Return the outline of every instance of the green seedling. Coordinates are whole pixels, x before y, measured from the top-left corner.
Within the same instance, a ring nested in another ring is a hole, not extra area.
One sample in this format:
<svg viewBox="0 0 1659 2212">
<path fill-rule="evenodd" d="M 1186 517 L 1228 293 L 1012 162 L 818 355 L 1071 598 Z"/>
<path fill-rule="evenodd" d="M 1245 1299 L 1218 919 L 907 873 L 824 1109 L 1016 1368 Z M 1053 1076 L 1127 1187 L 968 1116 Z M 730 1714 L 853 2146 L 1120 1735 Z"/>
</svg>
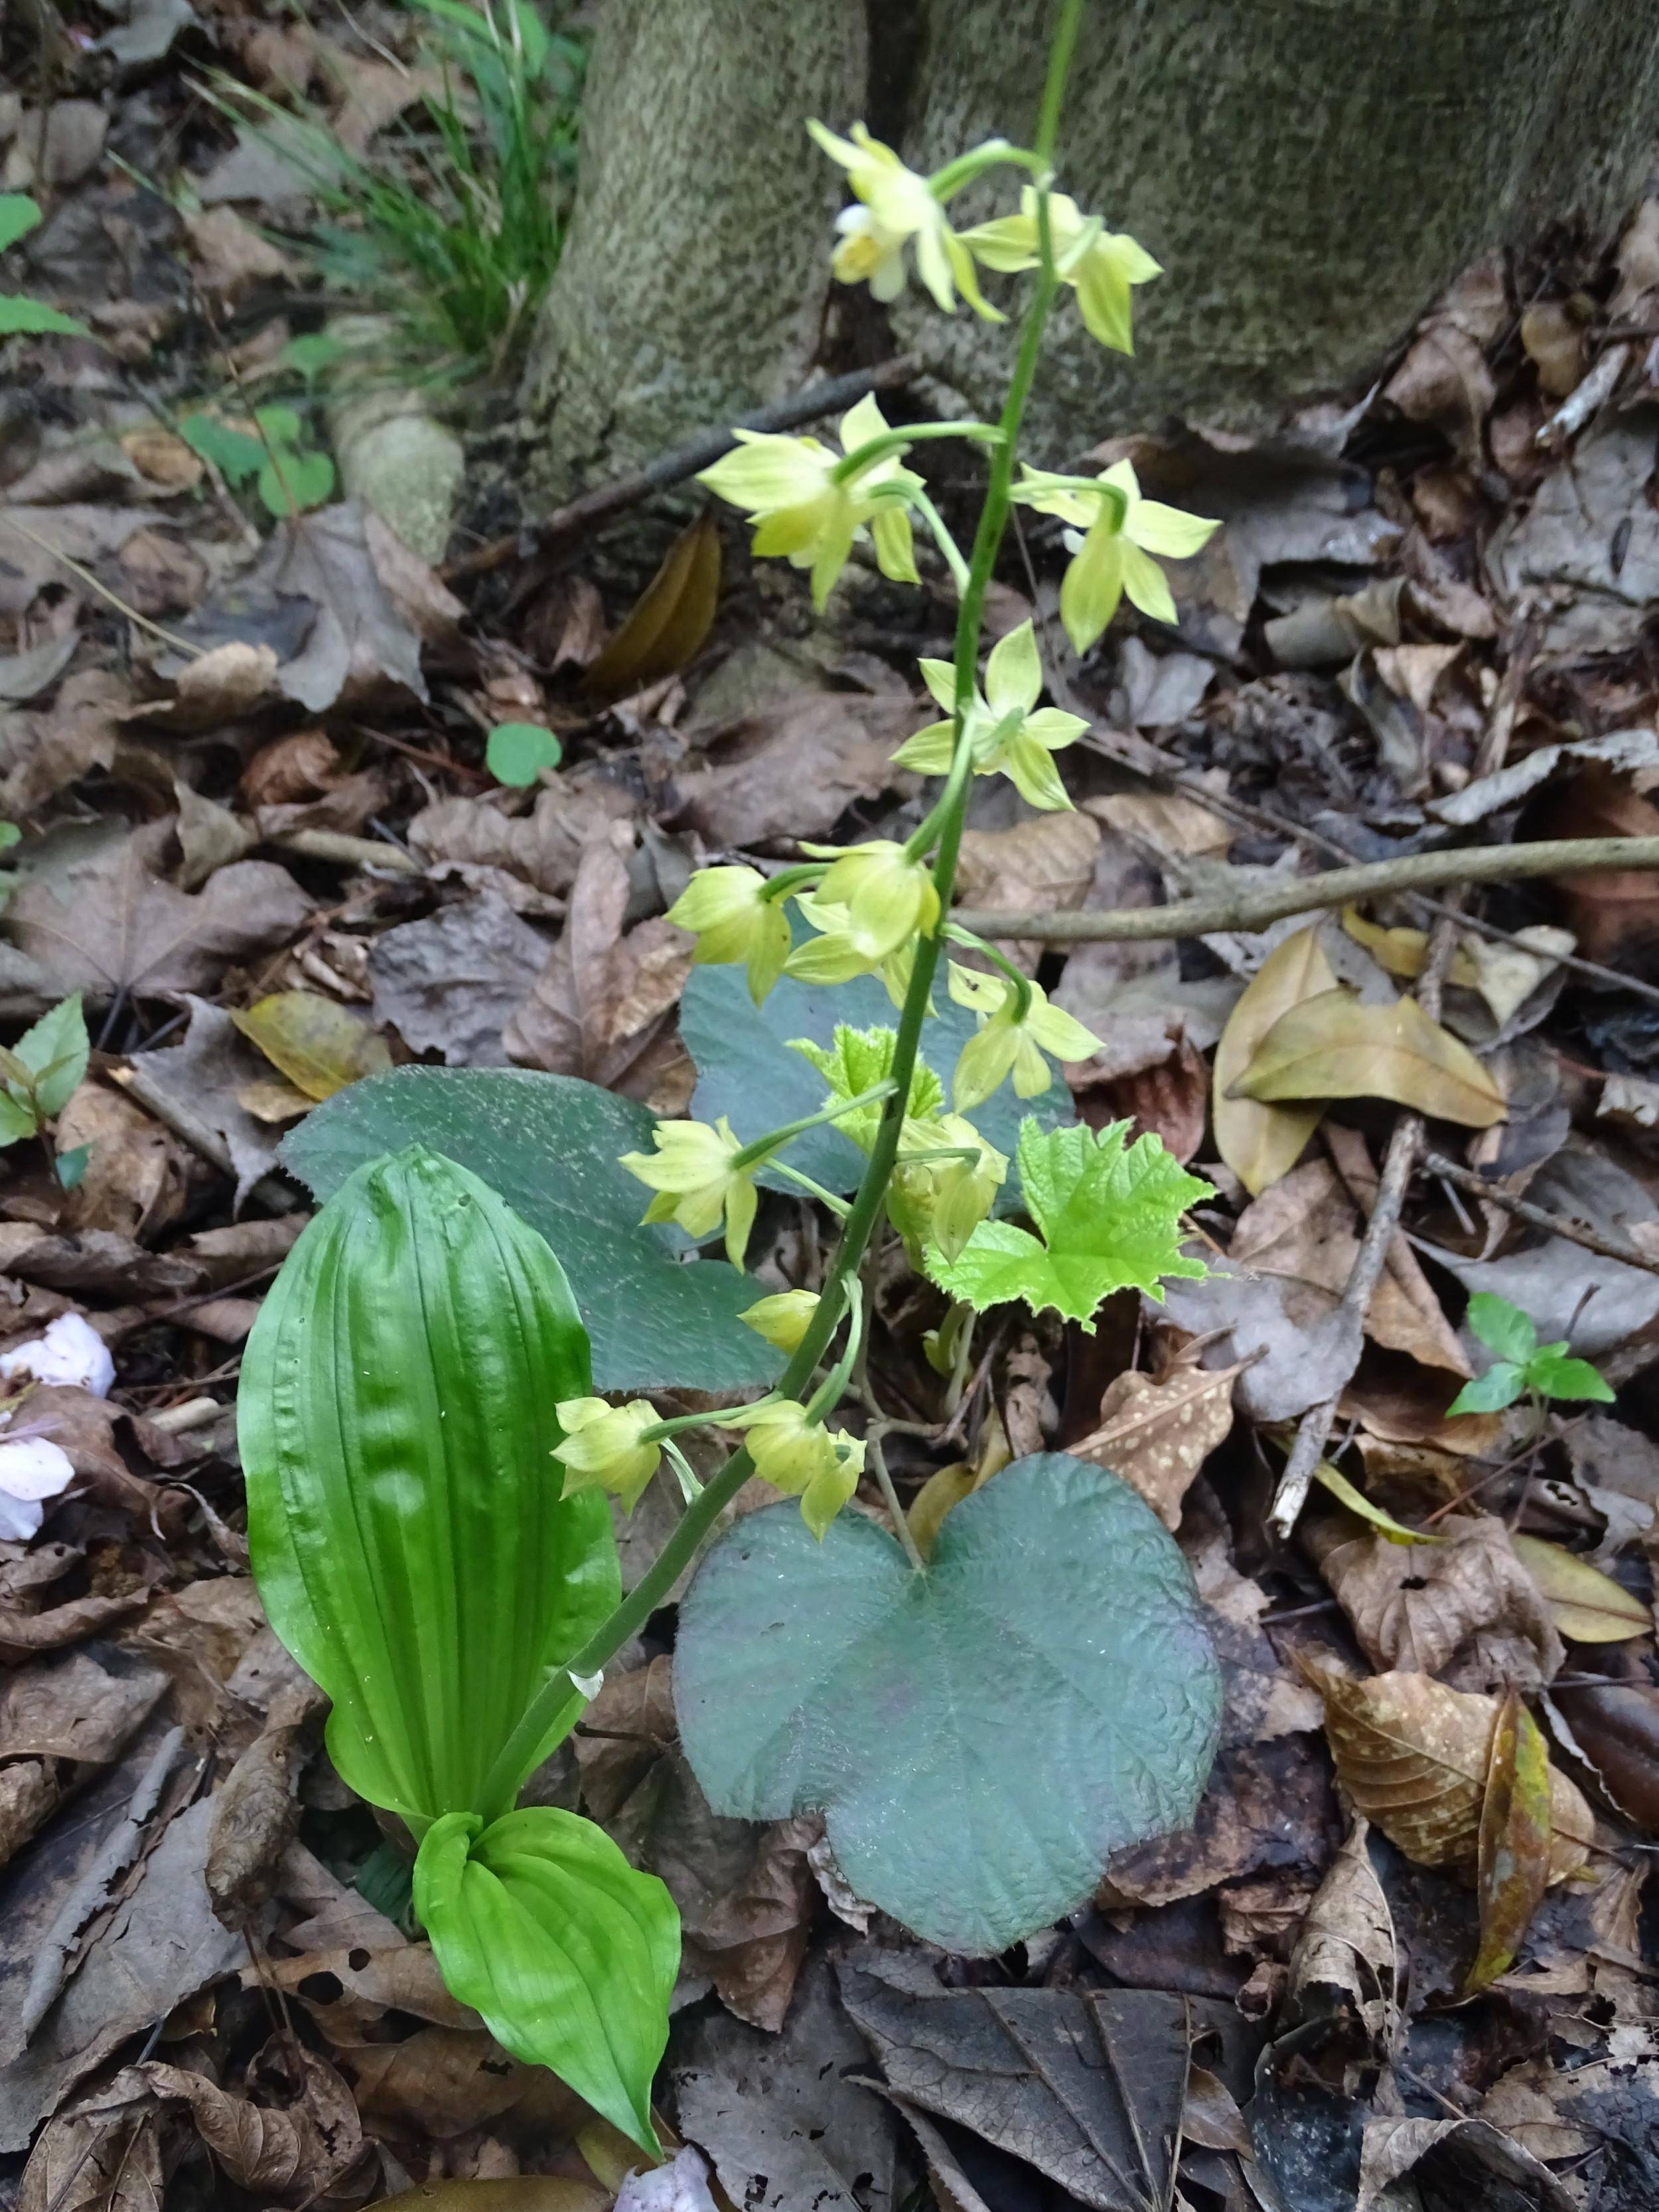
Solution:
<svg viewBox="0 0 1659 2212">
<path fill-rule="evenodd" d="M 1470 1297 L 1466 1318 L 1475 1336 L 1498 1356 L 1485 1373 L 1465 1383 L 1448 1410 L 1451 1415 L 1501 1411 L 1524 1397 L 1533 1403 L 1541 1425 L 1544 1407 L 1552 1401 L 1613 1402 L 1615 1392 L 1589 1361 L 1570 1355 L 1566 1340 L 1540 1346 L 1535 1324 L 1525 1313 L 1499 1295 L 1478 1291 Z"/>
</svg>

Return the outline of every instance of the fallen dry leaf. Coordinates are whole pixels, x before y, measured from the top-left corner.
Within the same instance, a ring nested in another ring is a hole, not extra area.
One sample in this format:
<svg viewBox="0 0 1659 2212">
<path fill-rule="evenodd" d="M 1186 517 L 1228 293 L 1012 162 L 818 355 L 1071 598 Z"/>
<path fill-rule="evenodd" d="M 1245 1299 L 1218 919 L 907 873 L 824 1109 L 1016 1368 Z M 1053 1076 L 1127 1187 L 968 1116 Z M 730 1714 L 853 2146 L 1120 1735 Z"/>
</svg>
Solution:
<svg viewBox="0 0 1659 2212">
<path fill-rule="evenodd" d="M 308 1680 L 280 1691 L 273 1699 L 263 1733 L 236 1760 L 213 1797 L 215 1817 L 204 1876 L 216 1914 L 226 1927 L 241 1928 L 271 1894 L 284 1854 L 297 1832 L 301 1809 L 296 1795 L 301 1771 L 313 1747 L 312 1727 L 327 1701 Z"/>
<path fill-rule="evenodd" d="M 637 818 L 638 801 L 605 777 L 559 773 L 538 790 L 530 813 L 513 814 L 516 793 L 439 800 L 420 811 L 408 825 L 409 846 L 434 873 L 449 873 L 496 891 L 522 913 L 559 913 L 558 896 L 568 891 L 586 846 L 610 824 Z"/>
<path fill-rule="evenodd" d="M 1583 1763 L 1611 1804 L 1650 1834 L 1659 1835 L 1659 1689 L 1644 1680 L 1626 1683 L 1557 1684 L 1549 1694 L 1548 1705 L 1552 1723 L 1562 1747 Z"/>
<path fill-rule="evenodd" d="M 1478 1855 L 1480 1819 L 1500 1702 L 1494 1697 L 1456 1691 L 1424 1674 L 1402 1670 L 1358 1680 L 1303 1659 L 1303 1670 L 1326 1701 L 1326 1731 L 1340 1782 L 1357 1808 L 1419 1865 L 1473 1869 Z M 1593 1815 L 1574 1784 L 1552 1766 L 1550 1883 L 1560 1882 L 1584 1863 L 1594 1832 Z"/>
<path fill-rule="evenodd" d="M 1629 958 L 1659 936 L 1659 887 L 1651 869 L 1559 876 L 1552 879 L 1564 902 L 1565 921 L 1586 957 L 1604 962 Z M 1551 835 L 1566 837 L 1652 836 L 1659 833 L 1659 807 L 1636 789 L 1631 778 L 1605 763 L 1589 762 L 1581 768 L 1560 793 L 1551 811 Z"/>
<path fill-rule="evenodd" d="M 943 1520 L 953 1508 L 1012 1462 L 1014 1455 L 1000 1415 L 994 1404 L 982 1424 L 974 1459 L 950 1463 L 933 1471 L 912 1501 L 906 1516 L 910 1532 L 924 1559 L 929 1558 Z"/>
<path fill-rule="evenodd" d="M 506 1066 L 502 1030 L 532 990 L 547 959 L 549 943 L 496 890 L 482 887 L 473 896 L 445 906 L 431 916 L 384 931 L 374 939 L 369 953 L 376 1021 L 393 1026 L 415 1053 L 435 1050 L 453 1066 Z"/>
<path fill-rule="evenodd" d="M 1554 1544 L 1522 1534 L 1511 1535 L 1512 1547 L 1547 1605 L 1559 1635 L 1580 1643 L 1609 1643 L 1650 1633 L 1654 1625 L 1652 1609 L 1587 1560 Z"/>
<path fill-rule="evenodd" d="M 1378 1669 L 1446 1673 L 1461 1686 L 1491 1689 L 1511 1682 L 1533 1690 L 1552 1679 L 1562 1663 L 1563 1649 L 1547 1607 L 1518 1557 L 1502 1520 L 1488 1516 L 1451 1514 L 1436 1525 L 1443 1541 L 1433 1547 L 1404 1547 L 1372 1530 L 1356 1532 L 1352 1517 L 1319 1513 L 1303 1522 L 1304 1540 L 1352 1625 L 1362 1648 Z"/>
<path fill-rule="evenodd" d="M 49 799 L 95 769 L 106 769 L 112 763 L 119 738 L 121 717 L 131 701 L 129 688 L 110 671 L 82 670 L 65 678 L 52 707 L 32 713 L 0 713 L 0 809 L 9 817 L 33 814 Z"/>
<path fill-rule="evenodd" d="M 1212 1109 L 1216 1143 L 1222 1158 L 1253 1196 L 1258 1196 L 1293 1167 L 1322 1117 L 1322 1109 L 1267 1104 L 1235 1094 L 1235 1088 L 1263 1039 L 1285 1012 L 1303 1001 L 1330 992 L 1337 981 L 1313 927 L 1297 932 L 1270 953 L 1235 1006 L 1215 1050 Z"/>
<path fill-rule="evenodd" d="M 713 623 L 721 578 L 720 535 L 712 518 L 705 513 L 678 536 L 620 628 L 585 672 L 583 684 L 586 690 L 609 698 L 643 688 L 686 667 L 704 644 Z"/>
<path fill-rule="evenodd" d="M 88 1147 L 85 1171 L 70 1199 L 67 1220 L 74 1230 L 105 1230 L 137 1241 L 173 1223 L 184 1209 L 188 1170 L 182 1152 L 167 1131 L 118 1090 L 90 1079 L 78 1087 L 58 1120 L 55 1142 L 59 1153 Z"/>
<path fill-rule="evenodd" d="M 1502 1696 L 1492 1737 L 1478 1834 L 1477 1893 L 1480 1930 L 1479 1948 L 1463 1986 L 1466 1996 L 1487 1987 L 1510 1967 L 1548 1883 L 1553 1837 L 1553 1809 L 1548 1752 L 1542 1735 L 1512 1686 Z"/>
<path fill-rule="evenodd" d="M 319 994 L 295 990 L 276 994 L 261 1000 L 246 1012 L 231 1010 L 234 1024 L 310 1101 L 322 1101 L 361 1077 L 391 1067 L 392 1060 L 384 1041 L 362 1016 Z"/>
<path fill-rule="evenodd" d="M 164 2102 L 181 2102 L 188 2107 L 196 2130 L 230 2183 L 257 2194 L 308 2202 L 344 2181 L 363 2149 L 361 2122 L 349 2087 L 327 2060 L 298 2045 L 291 2036 L 276 2039 L 266 2055 L 270 2061 L 301 2069 L 298 2094 L 288 2107 L 258 2105 L 226 2092 L 202 2075 L 150 2060 L 125 2070 L 112 2086 L 113 2094 L 143 2087 Z"/>
<path fill-rule="evenodd" d="M 1417 2202 L 1423 2204 L 1496 2205 L 1502 2203 L 1535 2208 L 1535 2212 L 1581 2212 L 1580 2200 L 1549 2168 L 1498 2127 L 1481 2118 L 1414 2118 L 1373 2114 L 1364 2121 L 1359 2179 L 1353 2212 L 1370 2212 L 1375 2204 Z M 1406 2179 L 1422 2167 L 1419 2184 Z"/>
<path fill-rule="evenodd" d="M 1390 1906 L 1367 1849 L 1368 1822 L 1357 1815 L 1341 1848 L 1329 1865 L 1306 1912 L 1290 1961 L 1288 1995 L 1293 2004 L 1310 2011 L 1309 1995 L 1315 1990 L 1336 1989 L 1352 2004 L 1377 2044 L 1385 2044 L 1395 2014 L 1399 1951 Z"/>
<path fill-rule="evenodd" d="M 1283 1015 L 1264 1036 L 1232 1089 L 1240 1097 L 1263 1102 L 1334 1097 L 1385 1098 L 1427 1115 L 1483 1128 L 1504 1119 L 1504 1099 L 1488 1073 L 1463 1044 L 1425 1014 L 1413 999 L 1405 998 L 1388 1005 L 1368 1004 L 1340 988 L 1300 1002 Z"/>
<path fill-rule="evenodd" d="M 1099 827 L 1089 814 L 1079 812 L 1049 812 L 1000 831 L 968 830 L 963 836 L 957 878 L 957 895 L 964 904 L 1005 910 L 1051 912 L 1081 906 L 1091 883 L 1102 840 Z M 1030 943 L 1011 946 L 1012 954 L 1027 967 L 1033 969 L 1042 948 Z"/>
<path fill-rule="evenodd" d="M 1232 1384 L 1241 1368 L 1237 1365 L 1210 1370 L 1188 1365 L 1159 1382 L 1132 1370 L 1116 1377 L 1102 1397 L 1099 1427 L 1066 1449 L 1073 1455 L 1112 1470 L 1133 1486 L 1172 1530 L 1180 1523 L 1182 1498 L 1206 1457 L 1224 1441 L 1233 1426 Z"/>
<path fill-rule="evenodd" d="M 693 829 L 712 847 L 744 846 L 775 838 L 819 838 L 829 835 L 848 805 L 891 789 L 908 793 L 917 788 L 917 778 L 891 765 L 890 754 L 915 726 L 916 710 L 910 698 L 862 698 L 850 695 L 812 693 L 798 696 L 720 727 L 707 739 L 708 765 L 684 769 L 677 778 L 680 801 L 672 824 Z"/>
</svg>

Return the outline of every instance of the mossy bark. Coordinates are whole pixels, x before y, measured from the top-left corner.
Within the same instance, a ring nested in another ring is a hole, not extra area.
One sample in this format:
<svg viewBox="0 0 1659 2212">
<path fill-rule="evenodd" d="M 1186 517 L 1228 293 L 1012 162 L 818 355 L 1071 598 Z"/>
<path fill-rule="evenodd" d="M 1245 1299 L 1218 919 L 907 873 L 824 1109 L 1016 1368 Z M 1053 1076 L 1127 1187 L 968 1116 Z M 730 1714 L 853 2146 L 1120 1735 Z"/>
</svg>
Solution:
<svg viewBox="0 0 1659 2212">
<path fill-rule="evenodd" d="M 1094 0 L 1079 44 L 1062 130 L 1062 179 L 1080 201 L 1147 245 L 1169 273 L 1139 294 L 1136 359 L 1103 355 L 1069 309 L 1058 317 L 1032 418 L 1036 443 L 1056 462 L 1111 433 L 1175 415 L 1251 431 L 1313 398 L 1358 392 L 1440 286 L 1485 247 L 1570 212 L 1606 223 L 1639 186 L 1659 118 L 1659 0 Z M 599 23 L 575 228 L 541 327 L 526 396 L 553 475 L 564 479 L 616 466 L 803 380 L 827 299 L 828 223 L 841 179 L 799 133 L 806 112 L 843 125 L 863 112 L 902 134 L 904 157 L 923 170 L 993 132 L 1027 136 L 1042 81 L 1054 0 L 872 0 L 869 42 L 853 0 L 609 0 Z M 913 290 L 894 311 L 896 338 L 924 362 L 940 406 L 993 413 L 1006 378 L 1009 336 L 962 313 L 946 320 Z M 888 56 L 904 56 L 909 82 L 895 83 Z M 867 45 L 881 81 L 865 81 Z"/>
</svg>

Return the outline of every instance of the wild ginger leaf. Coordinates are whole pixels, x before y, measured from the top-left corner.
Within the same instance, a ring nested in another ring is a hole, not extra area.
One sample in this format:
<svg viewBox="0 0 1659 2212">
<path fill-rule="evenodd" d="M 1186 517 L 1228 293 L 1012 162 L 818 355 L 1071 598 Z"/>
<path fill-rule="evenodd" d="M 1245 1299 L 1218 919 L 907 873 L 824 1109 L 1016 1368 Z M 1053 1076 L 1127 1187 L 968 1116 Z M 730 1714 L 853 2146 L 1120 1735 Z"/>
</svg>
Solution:
<svg viewBox="0 0 1659 2212">
<path fill-rule="evenodd" d="M 1148 1133 L 1126 1146 L 1127 1120 L 1095 1133 L 1081 1124 L 1045 1132 L 1030 1118 L 1021 1127 L 1018 1159 L 1025 1201 L 1039 1236 L 1006 1222 L 982 1223 L 953 1265 L 930 1258 L 929 1273 L 951 1295 L 981 1310 L 1019 1299 L 1038 1311 L 1049 1306 L 1091 1331 L 1092 1316 L 1103 1298 L 1118 1289 L 1133 1285 L 1157 1297 L 1164 1277 L 1203 1277 L 1205 1266 L 1181 1255 L 1181 1217 L 1189 1207 L 1215 1194 L 1209 1185 L 1182 1170 L 1156 1136 Z"/>
</svg>

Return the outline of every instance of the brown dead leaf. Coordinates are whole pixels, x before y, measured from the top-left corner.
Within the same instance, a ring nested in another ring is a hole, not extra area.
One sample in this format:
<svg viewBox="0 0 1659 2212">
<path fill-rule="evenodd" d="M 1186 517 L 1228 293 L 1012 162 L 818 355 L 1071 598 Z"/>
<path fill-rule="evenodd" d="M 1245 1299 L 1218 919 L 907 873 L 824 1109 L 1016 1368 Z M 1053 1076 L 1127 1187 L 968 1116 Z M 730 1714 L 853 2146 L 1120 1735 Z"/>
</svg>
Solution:
<svg viewBox="0 0 1659 2212">
<path fill-rule="evenodd" d="M 313 904 L 286 870 L 270 862 L 247 860 L 220 870 L 199 894 L 180 893 L 155 872 L 173 832 L 170 819 L 150 824 L 52 877 L 33 876 L 23 882 L 10 900 L 5 916 L 17 945 L 36 963 L 53 998 L 77 990 L 100 1004 L 121 989 L 138 998 L 216 988 L 227 962 L 252 959 L 298 933 Z"/>
<path fill-rule="evenodd" d="M 312 800 L 333 790 L 347 773 L 340 754 L 324 729 L 313 727 L 295 732 L 260 747 L 242 773 L 239 787 L 244 801 L 253 809 Z"/>
<path fill-rule="evenodd" d="M 1556 877 L 1552 879 L 1564 902 L 1564 921 L 1577 938 L 1580 952 L 1601 963 L 1626 957 L 1659 937 L 1659 881 L 1651 869 Z M 1635 789 L 1630 778 L 1603 763 L 1587 763 L 1557 795 L 1551 811 L 1551 835 L 1565 837 L 1650 836 L 1659 833 L 1659 807 Z"/>
<path fill-rule="evenodd" d="M 1565 1748 L 1583 1762 L 1611 1805 L 1649 1834 L 1659 1835 L 1659 1689 L 1644 1680 L 1555 1686 L 1550 1695 L 1549 1710 L 1554 1732 Z"/>
<path fill-rule="evenodd" d="M 1295 933 L 1271 952 L 1236 1005 L 1216 1048 L 1212 1093 L 1212 1118 L 1218 1151 L 1253 1196 L 1257 1196 L 1290 1170 L 1322 1116 L 1321 1109 L 1263 1104 L 1235 1094 L 1235 1087 L 1263 1039 L 1285 1013 L 1302 1002 L 1331 991 L 1336 980 L 1313 927 Z"/>
<path fill-rule="evenodd" d="M 690 969 L 691 950 L 682 933 L 659 917 L 646 921 L 623 937 L 621 926 L 629 895 L 629 855 L 635 842 L 631 827 L 611 824 L 590 841 L 572 887 L 564 933 L 550 951 L 529 996 L 505 1025 L 501 1040 L 510 1059 L 555 1073 L 580 1076 L 606 1087 L 620 1087 L 643 1059 L 665 1016 L 678 1003 Z"/>
<path fill-rule="evenodd" d="M 1206 1457 L 1225 1440 L 1233 1425 L 1231 1385 L 1241 1367 L 1216 1368 L 1182 1367 L 1160 1382 L 1133 1370 L 1118 1376 L 1104 1392 L 1100 1407 L 1101 1424 L 1093 1432 L 1067 1447 L 1071 1455 L 1110 1469 L 1132 1485 L 1172 1530 L 1180 1523 L 1182 1498 Z"/>
<path fill-rule="evenodd" d="M 376 2133 L 423 2144 L 434 2139 L 441 2142 L 505 2122 L 548 2143 L 569 2136 L 590 2110 L 549 2070 L 513 2060 L 489 2034 L 475 2025 L 471 2030 L 430 2025 L 398 2041 L 350 2040 L 337 2046 L 334 2056 L 353 2085 L 361 2113 Z M 441 2191 L 418 2199 L 418 2212 L 429 2212 Z M 478 2196 L 479 2212 L 489 2212 L 489 2192 Z M 549 2212 L 557 2212 L 563 2200 L 551 2199 Z M 528 2198 L 525 2212 L 535 2212 L 534 2198 Z M 494 2183 L 489 2187 L 499 2194 L 504 2185 Z M 574 2185 L 550 2183 L 556 2190 Z"/>
<path fill-rule="evenodd" d="M 1325 1700 L 1327 1735 L 1340 1779 L 1356 1808 L 1418 1864 L 1473 1869 L 1478 1856 L 1480 1818 L 1499 1703 L 1495 1697 L 1459 1692 L 1419 1672 L 1392 1672 L 1359 1681 L 1304 1659 L 1298 1662 Z M 1552 1838 L 1548 1881 L 1560 1882 L 1584 1863 L 1594 1832 L 1594 1816 L 1573 1783 L 1551 1767 Z"/>
<path fill-rule="evenodd" d="M 712 626 L 719 594 L 721 570 L 720 534 L 712 517 L 704 513 L 678 537 L 619 629 L 586 671 L 582 683 L 586 690 L 609 698 L 641 689 L 686 667 L 702 647 Z"/>
<path fill-rule="evenodd" d="M 1394 2014 L 1399 1956 L 1392 1912 L 1365 1846 L 1369 1823 L 1357 1816 L 1341 1849 L 1328 1868 L 1306 1914 L 1291 1959 L 1288 1991 L 1292 2002 L 1308 2010 L 1307 1994 L 1316 1989 L 1334 1989 L 1345 1995 L 1378 2045 L 1385 2044 Z"/>
<path fill-rule="evenodd" d="M 1504 1100 L 1491 1076 L 1464 1045 L 1426 1016 L 1411 997 L 1387 1005 L 1366 1003 L 1339 987 L 1293 1006 L 1261 1038 L 1243 1073 L 1231 1087 L 1238 1097 L 1264 1103 L 1332 1097 L 1385 1098 L 1427 1115 L 1477 1127 L 1487 1127 L 1504 1118 Z"/>
<path fill-rule="evenodd" d="M 236 2187 L 300 2203 L 338 2188 L 362 2156 L 364 2143 L 356 2106 L 347 2084 L 328 2061 L 284 2036 L 264 2054 L 269 2071 L 280 2081 L 279 2066 L 299 2065 L 298 2091 L 287 2106 L 258 2105 L 223 2091 L 204 2075 L 152 2060 L 124 2070 L 112 2085 L 112 2094 L 143 2087 L 162 2101 L 185 2104 L 198 2132 L 228 2180 Z"/>
<path fill-rule="evenodd" d="M 815 693 L 783 701 L 767 710 L 721 726 L 707 739 L 708 765 L 684 769 L 678 778 L 679 801 L 672 825 L 693 829 L 712 847 L 744 846 L 776 838 L 817 838 L 828 836 L 848 805 L 891 789 L 908 793 L 918 787 L 915 776 L 891 765 L 890 754 L 915 726 L 915 708 L 908 695 L 901 699 Z"/>
<path fill-rule="evenodd" d="M 405 834 L 411 848 L 434 873 L 451 872 L 501 893 L 521 913 L 558 913 L 557 897 L 569 890 L 586 848 L 610 825 L 637 818 L 638 801 L 604 777 L 560 773 L 540 789 L 528 815 L 509 812 L 518 795 L 501 793 L 434 801 L 413 817 Z"/>
<path fill-rule="evenodd" d="M 376 62 L 355 51 L 349 58 L 341 54 L 327 62 L 328 73 L 338 81 L 345 94 L 332 120 L 332 131 L 341 145 L 352 154 L 362 155 L 375 137 L 408 107 L 428 94 L 442 98 L 447 88 L 444 71 L 432 67 L 410 69 L 391 62 Z"/>
<path fill-rule="evenodd" d="M 1517 1556 L 1503 1522 L 1492 1516 L 1450 1514 L 1436 1526 L 1443 1541 L 1433 1547 L 1402 1547 L 1369 1528 L 1358 1533 L 1352 1516 L 1319 1513 L 1303 1522 L 1304 1540 L 1350 1620 L 1361 1647 L 1378 1669 L 1449 1674 L 1455 1683 L 1468 1688 L 1493 1688 L 1510 1682 L 1533 1690 L 1551 1680 L 1562 1664 L 1563 1649 L 1547 1607 Z"/>
<path fill-rule="evenodd" d="M 957 880 L 959 896 L 965 904 L 1009 910 L 1048 912 L 1080 906 L 1090 886 L 1101 841 L 1100 828 L 1087 812 L 1050 812 L 1001 831 L 968 830 L 963 836 Z M 1009 948 L 1024 966 L 1034 967 L 1042 947 L 1028 943 Z"/>
<path fill-rule="evenodd" d="M 1161 859 L 1186 858 L 1198 855 L 1224 856 L 1236 833 L 1227 822 L 1199 802 L 1179 793 L 1116 793 L 1084 801 L 1084 809 L 1120 833 L 1151 846 Z"/>
<path fill-rule="evenodd" d="M 264 1732 L 235 1762 L 214 1796 L 215 1815 L 205 1869 L 206 1884 L 216 1915 L 228 1928 L 243 1926 L 271 1894 L 285 1851 L 296 1833 L 301 1810 L 296 1794 L 301 1771 L 313 1745 L 312 1727 L 328 1701 L 307 1680 L 283 1689 L 273 1698 Z"/>
<path fill-rule="evenodd" d="M 162 2212 L 163 2185 L 159 2114 L 147 2094 L 116 2100 L 108 2090 L 98 2090 L 77 2101 L 77 2107 L 51 2119 L 33 2148 L 19 2187 L 16 2212 Z"/>
<path fill-rule="evenodd" d="M 259 282 L 292 283 L 299 275 L 289 257 L 226 204 L 184 218 L 198 278 L 205 291 L 216 299 L 232 304 Z"/>
<path fill-rule="evenodd" d="M 58 1121 L 55 1142 L 59 1153 L 89 1147 L 85 1172 L 69 1200 L 67 1224 L 76 1231 L 107 1231 L 136 1241 L 173 1223 L 184 1209 L 187 1172 L 180 1149 L 167 1130 L 118 1091 L 90 1079 L 79 1086 Z"/>
<path fill-rule="evenodd" d="M 199 456 L 178 435 L 156 425 L 122 433 L 119 445 L 137 471 L 151 485 L 170 494 L 192 489 L 201 480 L 204 466 Z"/>
<path fill-rule="evenodd" d="M 1154 1135 L 1183 1166 L 1196 1155 L 1204 1140 L 1209 1102 L 1210 1069 L 1190 1037 L 1170 1041 L 1168 1054 L 1160 1064 L 1117 1077 L 1103 1077 L 1097 1066 L 1102 1055 L 1063 1071 L 1073 1089 L 1091 1094 L 1091 1106 L 1109 1121 L 1127 1120 L 1133 1125 L 1127 1141 L 1133 1142 L 1146 1133 Z"/>
<path fill-rule="evenodd" d="M 0 810 L 8 817 L 27 816 L 94 769 L 108 769 L 115 756 L 121 718 L 131 698 L 127 686 L 110 671 L 95 669 L 80 671 L 65 678 L 52 707 L 34 712 L 0 712 Z"/>
</svg>

